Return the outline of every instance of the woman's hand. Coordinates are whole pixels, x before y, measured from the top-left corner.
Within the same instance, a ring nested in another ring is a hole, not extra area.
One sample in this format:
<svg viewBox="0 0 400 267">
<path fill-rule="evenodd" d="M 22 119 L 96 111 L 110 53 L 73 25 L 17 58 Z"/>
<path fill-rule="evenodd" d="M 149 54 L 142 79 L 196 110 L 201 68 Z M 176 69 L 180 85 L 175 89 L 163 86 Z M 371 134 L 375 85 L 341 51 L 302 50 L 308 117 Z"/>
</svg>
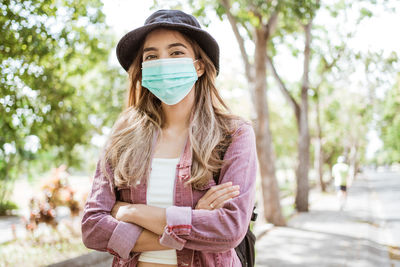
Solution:
<svg viewBox="0 0 400 267">
<path fill-rule="evenodd" d="M 198 201 L 196 206 L 195 209 L 202 209 L 211 210 L 221 208 L 225 203 L 238 195 L 239 195 L 239 185 L 232 186 L 232 182 L 229 182 L 214 186 L 213 186 L 209 189 L 203 197 Z"/>
<path fill-rule="evenodd" d="M 128 216 L 130 212 L 130 208 L 132 207 L 132 204 L 125 202 L 117 201 L 114 206 L 111 212 L 112 217 L 113 217 L 118 220 L 127 222 L 128 220 Z"/>
</svg>

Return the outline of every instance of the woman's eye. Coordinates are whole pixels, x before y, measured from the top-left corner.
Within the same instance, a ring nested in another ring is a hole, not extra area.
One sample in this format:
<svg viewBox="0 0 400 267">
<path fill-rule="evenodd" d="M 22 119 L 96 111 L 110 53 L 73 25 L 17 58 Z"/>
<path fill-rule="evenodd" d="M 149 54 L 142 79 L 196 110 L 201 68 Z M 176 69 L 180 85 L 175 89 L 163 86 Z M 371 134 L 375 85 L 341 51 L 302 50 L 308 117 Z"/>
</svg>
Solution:
<svg viewBox="0 0 400 267">
<path fill-rule="evenodd" d="M 156 58 L 156 56 L 154 55 L 148 55 L 143 59 L 146 60 L 150 60 Z"/>
<path fill-rule="evenodd" d="M 185 54 L 183 52 L 179 51 L 175 51 L 170 54 L 172 55 L 180 55 Z"/>
</svg>

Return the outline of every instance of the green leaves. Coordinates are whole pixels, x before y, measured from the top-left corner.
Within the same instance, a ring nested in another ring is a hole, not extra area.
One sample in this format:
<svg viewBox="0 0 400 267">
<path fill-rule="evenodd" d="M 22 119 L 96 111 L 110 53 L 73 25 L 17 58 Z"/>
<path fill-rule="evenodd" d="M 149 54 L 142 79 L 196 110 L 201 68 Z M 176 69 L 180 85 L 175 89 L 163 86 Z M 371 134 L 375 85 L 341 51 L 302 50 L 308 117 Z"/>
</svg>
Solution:
<svg viewBox="0 0 400 267">
<path fill-rule="evenodd" d="M 379 124 L 380 128 L 380 136 L 383 142 L 383 149 L 380 153 L 382 162 L 379 162 L 380 164 L 385 163 L 389 163 L 400 162 L 400 75 L 398 75 L 398 79 L 397 84 L 386 93 L 386 95 L 381 104 L 383 112 L 382 119 Z"/>
<path fill-rule="evenodd" d="M 69 165 L 79 165 L 79 155 L 74 153 L 74 146 L 90 144 L 91 135 L 99 129 L 89 121 L 89 115 L 98 112 L 101 117 L 109 117 L 103 121 L 109 123 L 117 114 L 114 103 L 99 99 L 105 90 L 114 91 L 118 96 L 118 114 L 121 109 L 122 103 L 121 85 L 123 82 L 119 71 L 108 67 L 108 56 L 116 42 L 105 22 L 105 16 L 101 10 L 102 4 L 101 0 L 30 0 L 22 1 L 10 0 L 0 2 L 0 110 L 1 114 L 0 125 L 0 162 L 5 163 L 0 165 L 0 182 L 15 178 L 21 170 L 19 166 L 27 160 L 32 160 L 46 154 L 47 165 L 46 170 L 52 167 L 53 162 L 64 162 Z M 37 136 L 40 142 L 37 153 L 32 152 L 26 144 L 29 136 Z M 101 108 L 97 108 L 97 101 L 102 102 Z M 0 196 L 0 202 L 4 200 Z M 11 148 L 6 151 L 5 147 Z M 98 83 L 93 81 L 103 81 Z"/>
</svg>

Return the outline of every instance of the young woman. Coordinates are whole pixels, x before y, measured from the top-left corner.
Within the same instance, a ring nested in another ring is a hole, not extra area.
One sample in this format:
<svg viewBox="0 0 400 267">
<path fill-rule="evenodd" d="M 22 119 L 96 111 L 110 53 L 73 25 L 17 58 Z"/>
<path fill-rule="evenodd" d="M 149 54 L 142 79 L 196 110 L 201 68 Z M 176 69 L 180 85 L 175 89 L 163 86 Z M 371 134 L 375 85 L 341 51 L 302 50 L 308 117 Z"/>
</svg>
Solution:
<svg viewBox="0 0 400 267">
<path fill-rule="evenodd" d="M 257 161 L 254 131 L 250 123 L 230 113 L 220 96 L 214 82 L 219 70 L 219 48 L 216 42 L 199 24 L 193 16 L 177 10 L 158 10 L 146 20 L 145 25 L 126 34 L 118 43 L 117 56 L 122 66 L 129 73 L 130 81 L 128 104 L 117 120 L 98 161 L 91 192 L 86 203 L 82 220 L 83 243 L 90 248 L 114 254 L 113 266 L 167 267 L 172 266 L 242 266 L 234 249 L 246 234 L 255 201 L 255 184 Z"/>
</svg>

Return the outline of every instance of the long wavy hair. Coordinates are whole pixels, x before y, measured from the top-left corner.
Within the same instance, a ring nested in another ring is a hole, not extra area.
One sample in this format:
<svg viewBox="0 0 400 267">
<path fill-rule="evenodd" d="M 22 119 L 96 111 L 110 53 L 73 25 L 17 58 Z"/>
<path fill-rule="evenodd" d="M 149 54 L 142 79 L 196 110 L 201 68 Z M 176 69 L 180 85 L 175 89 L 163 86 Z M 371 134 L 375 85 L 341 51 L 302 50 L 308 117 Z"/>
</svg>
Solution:
<svg viewBox="0 0 400 267">
<path fill-rule="evenodd" d="M 119 116 L 112 128 L 111 132 L 103 150 L 103 155 L 100 160 L 101 170 L 116 187 L 136 186 L 141 179 L 149 176 L 150 169 L 152 140 L 158 130 L 162 135 L 162 130 L 165 123 L 165 119 L 160 100 L 147 89 L 141 86 L 142 73 L 141 68 L 143 48 L 143 42 L 139 52 L 128 70 L 130 83 L 129 85 L 127 102 L 125 108 Z M 191 113 L 192 119 L 189 125 L 189 136 L 191 144 L 192 154 L 191 177 L 187 182 L 192 184 L 193 188 L 199 188 L 208 183 L 214 173 L 218 172 L 224 162 L 220 157 L 221 151 L 227 147 L 231 141 L 231 136 L 238 126 L 239 122 L 245 120 L 241 117 L 233 114 L 221 97 L 215 85 L 216 71 L 215 66 L 207 55 L 195 41 L 181 33 L 191 45 L 197 59 L 201 59 L 206 67 L 202 76 L 195 82 L 195 98 Z M 106 167 L 110 168 L 111 176 L 107 171 Z"/>
</svg>

